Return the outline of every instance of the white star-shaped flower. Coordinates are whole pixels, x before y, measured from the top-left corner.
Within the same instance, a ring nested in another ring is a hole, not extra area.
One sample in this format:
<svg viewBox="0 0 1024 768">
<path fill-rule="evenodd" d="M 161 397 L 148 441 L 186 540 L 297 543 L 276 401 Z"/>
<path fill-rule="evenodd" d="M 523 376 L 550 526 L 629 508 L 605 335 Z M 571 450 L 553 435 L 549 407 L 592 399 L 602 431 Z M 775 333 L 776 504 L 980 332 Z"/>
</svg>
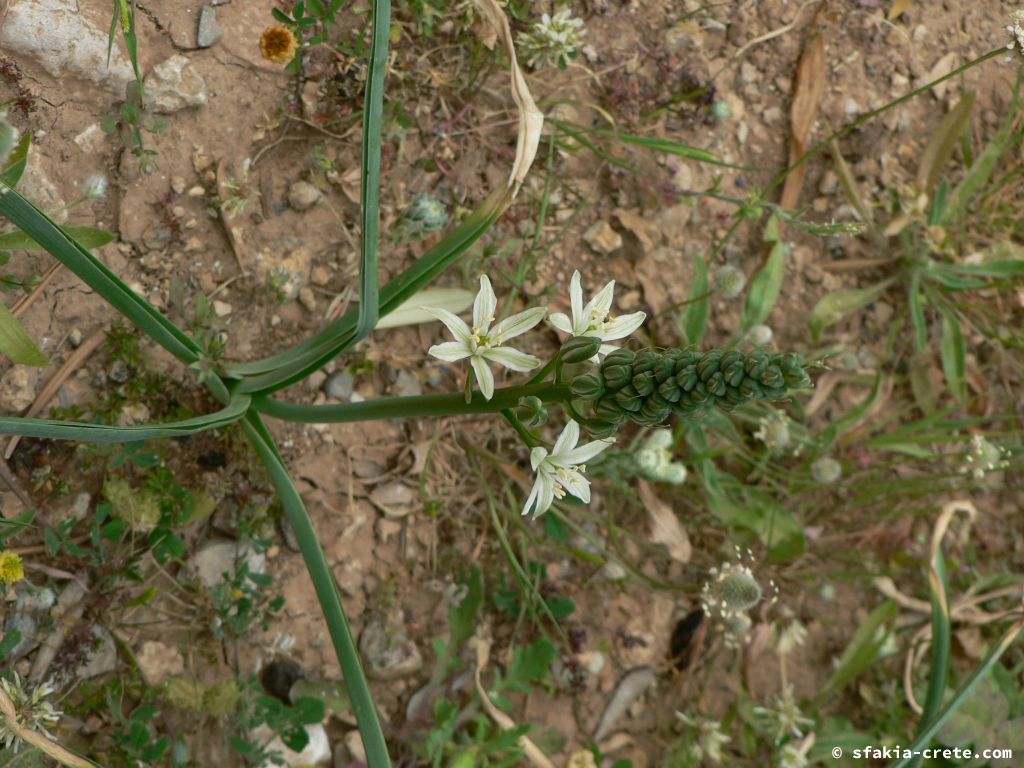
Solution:
<svg viewBox="0 0 1024 768">
<path fill-rule="evenodd" d="M 544 308 L 530 309 L 507 318 L 491 327 L 498 301 L 486 275 L 480 277 L 480 289 L 475 298 L 473 310 L 473 323 L 472 328 L 451 312 L 445 309 L 424 307 L 424 310 L 442 322 L 454 336 L 456 340 L 432 346 L 428 351 L 430 355 L 448 362 L 454 362 L 468 357 L 481 391 L 488 401 L 493 397 L 495 383 L 488 363 L 496 363 L 517 372 L 526 372 L 537 368 L 541 361 L 536 357 L 503 345 L 505 341 L 526 332 L 538 324 L 547 312 Z"/>
<path fill-rule="evenodd" d="M 549 316 L 549 322 L 557 329 L 572 336 L 585 336 L 596 337 L 605 342 L 625 338 L 637 330 L 644 322 L 646 314 L 641 311 L 618 317 L 610 316 L 615 282 L 611 281 L 584 306 L 580 272 L 576 269 L 570 281 L 571 319 L 563 313 L 555 313 Z M 593 361 L 617 349 L 614 345 L 602 343 Z"/>
<path fill-rule="evenodd" d="M 590 484 L 584 475 L 586 468 L 585 463 L 599 454 L 614 442 L 613 438 L 599 440 L 577 447 L 580 435 L 579 425 L 574 421 L 570 420 L 556 441 L 551 451 L 541 447 L 534 448 L 531 453 L 531 464 L 537 475 L 534 485 L 523 509 L 523 516 L 533 511 L 534 519 L 546 512 L 556 499 L 561 499 L 568 493 L 586 503 L 590 502 Z"/>
</svg>

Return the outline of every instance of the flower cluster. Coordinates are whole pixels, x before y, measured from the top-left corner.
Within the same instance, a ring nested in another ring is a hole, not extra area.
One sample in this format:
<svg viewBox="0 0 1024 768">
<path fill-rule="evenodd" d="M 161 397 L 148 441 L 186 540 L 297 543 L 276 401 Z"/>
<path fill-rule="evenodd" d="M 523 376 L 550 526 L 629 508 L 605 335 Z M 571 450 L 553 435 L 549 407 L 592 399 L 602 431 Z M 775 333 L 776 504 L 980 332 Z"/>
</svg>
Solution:
<svg viewBox="0 0 1024 768">
<path fill-rule="evenodd" d="M 981 435 L 974 435 L 971 440 L 968 452 L 964 459 L 963 471 L 971 476 L 976 480 L 980 480 L 988 473 L 1007 468 L 1009 464 L 1008 457 L 1009 453 L 1005 448 L 995 445 Z"/>
<path fill-rule="evenodd" d="M 1007 49 L 1012 50 L 1015 48 L 1024 55 L 1024 10 L 1016 10 L 1011 15 L 1011 20 L 1012 24 L 1006 26 L 1006 30 L 1013 38 L 1011 42 L 1006 45 Z"/>
<path fill-rule="evenodd" d="M 610 315 L 613 299 L 614 281 L 610 281 L 588 302 L 584 305 L 580 271 L 576 270 L 571 278 L 570 287 L 571 319 L 563 313 L 552 313 L 549 318 L 550 325 L 572 337 L 584 337 L 597 338 L 601 342 L 597 353 L 592 359 L 593 363 L 619 348 L 606 342 L 625 338 L 635 332 L 643 323 L 647 315 L 641 311 L 618 317 Z"/>
<path fill-rule="evenodd" d="M 722 747 L 732 739 L 723 732 L 720 721 L 707 718 L 692 718 L 681 712 L 675 711 L 676 718 L 697 733 L 688 746 L 689 755 L 695 765 L 700 765 L 705 762 L 717 765 L 722 764 L 724 757 Z"/>
<path fill-rule="evenodd" d="M 17 553 L 9 551 L 0 551 L 0 585 L 8 585 L 19 581 L 24 578 L 24 566 L 21 557 Z"/>
<path fill-rule="evenodd" d="M 586 503 L 590 502 L 590 485 L 584 474 L 586 470 L 586 462 L 595 457 L 613 443 L 612 439 L 597 440 L 577 447 L 580 435 L 579 425 L 574 421 L 570 420 L 556 441 L 551 451 L 539 446 L 531 450 L 531 465 L 537 476 L 534 485 L 523 509 L 524 516 L 532 511 L 534 519 L 546 512 L 556 499 L 561 499 L 568 493 Z"/>
<path fill-rule="evenodd" d="M 525 62 L 532 67 L 556 65 L 564 69 L 570 58 L 575 58 L 585 32 L 582 19 L 573 18 L 569 9 L 562 9 L 553 15 L 543 14 L 540 22 L 534 24 L 531 32 L 523 36 L 519 41 Z"/>
<path fill-rule="evenodd" d="M 754 707 L 753 711 L 756 716 L 764 720 L 768 726 L 774 730 L 774 740 L 776 744 L 780 743 L 788 737 L 803 738 L 805 728 L 813 727 L 815 723 L 812 719 L 805 717 L 796 701 L 792 686 L 788 684 L 783 691 L 782 695 L 776 698 L 773 707 Z"/>
<path fill-rule="evenodd" d="M 5 749 L 17 752 L 21 744 L 20 734 L 26 731 L 34 731 L 53 739 L 49 729 L 54 727 L 59 721 L 61 712 L 57 710 L 46 700 L 55 690 L 48 684 L 37 685 L 28 693 L 17 672 L 13 672 L 11 678 L 0 679 L 0 684 L 10 706 L 4 706 L 5 712 L 0 713 L 0 739 Z M 5 710 L 10 709 L 10 714 Z"/>
<path fill-rule="evenodd" d="M 677 485 L 684 483 L 687 477 L 687 470 L 683 464 L 672 460 L 671 450 L 673 441 L 670 430 L 661 429 L 653 432 L 633 454 L 633 459 L 640 474 L 651 480 Z"/>
</svg>

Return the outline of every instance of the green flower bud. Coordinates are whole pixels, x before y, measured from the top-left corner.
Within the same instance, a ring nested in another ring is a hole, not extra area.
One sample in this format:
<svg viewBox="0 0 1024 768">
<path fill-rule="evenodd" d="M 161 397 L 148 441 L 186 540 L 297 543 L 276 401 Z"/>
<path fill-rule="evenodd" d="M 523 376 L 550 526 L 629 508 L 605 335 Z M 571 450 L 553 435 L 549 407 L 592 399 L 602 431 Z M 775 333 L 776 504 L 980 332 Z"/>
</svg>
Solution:
<svg viewBox="0 0 1024 768">
<path fill-rule="evenodd" d="M 526 396 L 519 399 L 516 411 L 517 416 L 522 422 L 531 427 L 539 427 L 544 425 L 548 418 L 548 412 L 543 402 L 535 396 Z"/>
<path fill-rule="evenodd" d="M 655 379 L 653 371 L 649 370 L 638 374 L 632 378 L 631 383 L 641 397 L 645 397 L 649 395 L 654 391 L 655 385 Z"/>
<path fill-rule="evenodd" d="M 597 417 L 611 421 L 623 419 L 623 410 L 618 404 L 613 396 L 607 396 L 600 399 L 594 407 L 594 412 Z"/>
<path fill-rule="evenodd" d="M 599 337 L 583 336 L 574 336 L 567 339 L 561 347 L 560 356 L 563 361 L 567 363 L 581 363 L 591 359 L 597 354 L 602 342 Z"/>
<path fill-rule="evenodd" d="M 570 390 L 574 396 L 587 401 L 595 401 L 599 399 L 604 395 L 605 391 L 604 385 L 599 374 L 595 372 L 576 377 L 570 385 Z"/>
<path fill-rule="evenodd" d="M 622 364 L 606 368 L 602 367 L 601 371 L 606 388 L 612 391 L 617 391 L 630 382 L 633 374 L 632 367 L 627 364 Z"/>
<path fill-rule="evenodd" d="M 621 422 L 616 420 L 596 419 L 592 419 L 587 421 L 584 425 L 589 433 L 596 439 L 602 439 L 614 436 Z"/>
<path fill-rule="evenodd" d="M 838 480 L 842 474 L 842 466 L 835 458 L 824 456 L 815 460 L 811 465 L 811 473 L 814 480 L 820 484 L 829 484 Z"/>
<path fill-rule="evenodd" d="M 627 384 L 616 393 L 614 399 L 624 410 L 632 412 L 638 412 L 643 406 L 643 399 L 637 391 L 631 384 Z"/>
<path fill-rule="evenodd" d="M 612 352 L 605 357 L 600 366 L 602 371 L 613 366 L 623 365 L 627 365 L 631 366 L 637 354 L 631 350 L 626 348 L 620 348 Z"/>
<path fill-rule="evenodd" d="M 437 198 L 429 194 L 421 193 L 414 200 L 404 211 L 402 217 L 405 223 L 413 229 L 423 234 L 441 231 L 446 226 L 448 219 L 448 214 L 444 203 Z"/>
</svg>

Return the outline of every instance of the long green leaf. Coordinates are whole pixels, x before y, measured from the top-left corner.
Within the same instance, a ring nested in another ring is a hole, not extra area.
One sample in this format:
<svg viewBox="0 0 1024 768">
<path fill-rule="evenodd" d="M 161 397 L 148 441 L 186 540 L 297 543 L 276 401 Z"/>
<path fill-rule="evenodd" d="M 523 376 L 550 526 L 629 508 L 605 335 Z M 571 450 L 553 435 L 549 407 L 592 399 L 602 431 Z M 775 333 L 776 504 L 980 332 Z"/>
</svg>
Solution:
<svg viewBox="0 0 1024 768">
<path fill-rule="evenodd" d="M 307 511 L 298 492 L 270 435 L 258 414 L 251 411 L 243 422 L 246 433 L 269 472 L 296 538 L 326 620 L 343 673 L 367 756 L 369 768 L 388 768 L 391 764 L 375 705 L 363 671 L 359 655 L 344 609 L 336 582 Z"/>
<path fill-rule="evenodd" d="M 890 278 L 873 286 L 863 289 L 842 289 L 831 292 L 820 299 L 813 309 L 808 319 L 808 325 L 810 329 L 813 342 L 817 343 L 820 339 L 823 330 L 841 320 L 850 314 L 866 306 L 877 299 L 894 282 L 895 278 Z"/>
<path fill-rule="evenodd" d="M 929 573 L 932 610 L 932 641 L 929 683 L 922 715 L 920 720 L 919 733 L 927 728 L 928 724 L 937 716 L 942 705 L 949 677 L 951 641 L 951 627 L 948 597 L 948 575 L 940 545 L 932 560 Z M 919 760 L 912 765 L 920 765 Z"/>
<path fill-rule="evenodd" d="M 904 751 L 904 757 L 889 764 L 888 768 L 907 768 L 915 757 L 914 753 L 928 747 L 933 741 L 936 735 L 949 718 L 954 714 L 978 684 L 1012 645 L 1024 629 L 1024 620 L 1019 620 L 1009 629 L 972 674 L 957 691 L 928 727 L 918 733 L 913 742 Z"/>
<path fill-rule="evenodd" d="M 1006 259 L 978 264 L 964 265 L 942 265 L 941 269 L 959 274 L 983 276 L 998 278 L 1024 276 L 1024 259 Z"/>
<path fill-rule="evenodd" d="M 67 235 L 65 231 L 15 190 L 0 183 L 0 212 L 32 239 L 38 243 L 139 328 L 181 361 L 191 364 L 200 358 L 200 348 L 184 332 L 141 297 L 136 294 L 108 268 L 88 251 Z"/>
<path fill-rule="evenodd" d="M 918 186 L 923 191 L 931 194 L 941 177 L 942 171 L 954 152 L 958 141 L 966 126 L 977 95 L 969 91 L 944 117 L 932 135 L 921 157 L 917 177 Z"/>
<path fill-rule="evenodd" d="M 379 213 L 382 121 L 385 79 L 387 74 L 391 8 L 389 0 L 373 0 L 371 43 L 363 117 L 363 148 L 361 186 L 361 225 L 360 299 L 354 343 L 368 336 L 377 324 L 379 312 L 378 259 L 380 218 Z"/>
<path fill-rule="evenodd" d="M 15 364 L 34 366 L 48 366 L 51 360 L 39 350 L 17 319 L 3 302 L 0 302 L 0 354 L 9 357 Z"/>
<path fill-rule="evenodd" d="M 92 227 L 83 226 L 62 228 L 66 236 L 85 248 L 89 249 L 101 247 L 111 242 L 115 239 L 112 233 Z M 0 249 L 41 250 L 45 248 L 25 233 L 20 231 L 0 234 Z"/>
<path fill-rule="evenodd" d="M 772 246 L 767 262 L 752 279 L 743 313 L 741 328 L 746 330 L 753 326 L 764 322 L 774 307 L 780 293 L 783 279 L 787 246 L 783 241 L 776 241 Z"/>
<path fill-rule="evenodd" d="M 927 331 L 922 302 L 920 270 L 914 269 L 911 274 L 908 290 L 908 300 L 913 328 L 916 349 L 920 353 L 926 349 L 928 340 Z"/>
<path fill-rule="evenodd" d="M 26 133 L 21 138 L 16 146 L 7 159 L 7 163 L 0 174 L 0 184 L 5 184 L 10 187 L 16 187 L 27 167 L 27 158 L 31 143 L 31 133 Z"/>
<path fill-rule="evenodd" d="M 941 310 L 942 320 L 942 336 L 940 350 L 944 374 L 950 389 L 958 401 L 962 404 L 966 401 L 966 347 L 962 330 L 958 321 L 952 311 L 942 306 Z"/>
<path fill-rule="evenodd" d="M 132 426 L 117 426 L 60 420 L 11 417 L 0 417 L 0 434 L 15 435 L 48 439 L 72 440 L 96 443 L 126 443 L 158 438 L 184 437 L 208 430 L 225 427 L 239 420 L 249 408 L 250 400 L 248 396 L 242 395 L 235 397 L 226 407 L 213 413 L 184 420 L 159 424 Z"/>
</svg>

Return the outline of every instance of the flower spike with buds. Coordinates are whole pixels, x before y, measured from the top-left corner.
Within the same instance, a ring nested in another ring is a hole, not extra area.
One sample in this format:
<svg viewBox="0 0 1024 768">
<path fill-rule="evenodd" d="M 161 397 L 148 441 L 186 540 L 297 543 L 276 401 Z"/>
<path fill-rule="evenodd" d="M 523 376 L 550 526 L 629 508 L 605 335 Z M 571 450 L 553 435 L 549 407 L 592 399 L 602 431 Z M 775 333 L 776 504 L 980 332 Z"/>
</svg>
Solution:
<svg viewBox="0 0 1024 768">
<path fill-rule="evenodd" d="M 545 513 L 556 499 L 561 499 L 567 493 L 586 503 L 590 502 L 590 482 L 583 476 L 586 469 L 585 463 L 602 452 L 613 443 L 613 439 L 597 440 L 577 447 L 580 435 L 579 425 L 574 421 L 570 420 L 556 441 L 551 451 L 541 447 L 535 447 L 531 453 L 531 464 L 537 475 L 534 485 L 523 509 L 524 516 L 532 511 L 535 518 Z"/>
<path fill-rule="evenodd" d="M 472 328 L 449 310 L 425 307 L 424 310 L 442 322 L 454 336 L 456 340 L 432 346 L 427 353 L 449 363 L 468 358 L 484 396 L 488 401 L 493 397 L 495 383 L 488 363 L 496 363 L 517 372 L 527 372 L 541 365 L 538 358 L 503 345 L 505 341 L 526 332 L 538 324 L 547 312 L 544 308 L 530 309 L 507 318 L 491 327 L 497 306 L 497 299 L 486 275 L 480 277 L 480 289 L 474 301 Z"/>
<path fill-rule="evenodd" d="M 614 281 L 610 281 L 584 306 L 580 271 L 575 270 L 570 282 L 571 319 L 563 313 L 554 313 L 549 318 L 549 322 L 557 329 L 574 337 L 592 337 L 600 339 L 601 345 L 593 361 L 598 363 L 598 356 L 604 356 L 618 348 L 605 342 L 625 338 L 637 330 L 645 320 L 646 314 L 641 311 L 618 317 L 610 316 L 614 290 Z"/>
</svg>

